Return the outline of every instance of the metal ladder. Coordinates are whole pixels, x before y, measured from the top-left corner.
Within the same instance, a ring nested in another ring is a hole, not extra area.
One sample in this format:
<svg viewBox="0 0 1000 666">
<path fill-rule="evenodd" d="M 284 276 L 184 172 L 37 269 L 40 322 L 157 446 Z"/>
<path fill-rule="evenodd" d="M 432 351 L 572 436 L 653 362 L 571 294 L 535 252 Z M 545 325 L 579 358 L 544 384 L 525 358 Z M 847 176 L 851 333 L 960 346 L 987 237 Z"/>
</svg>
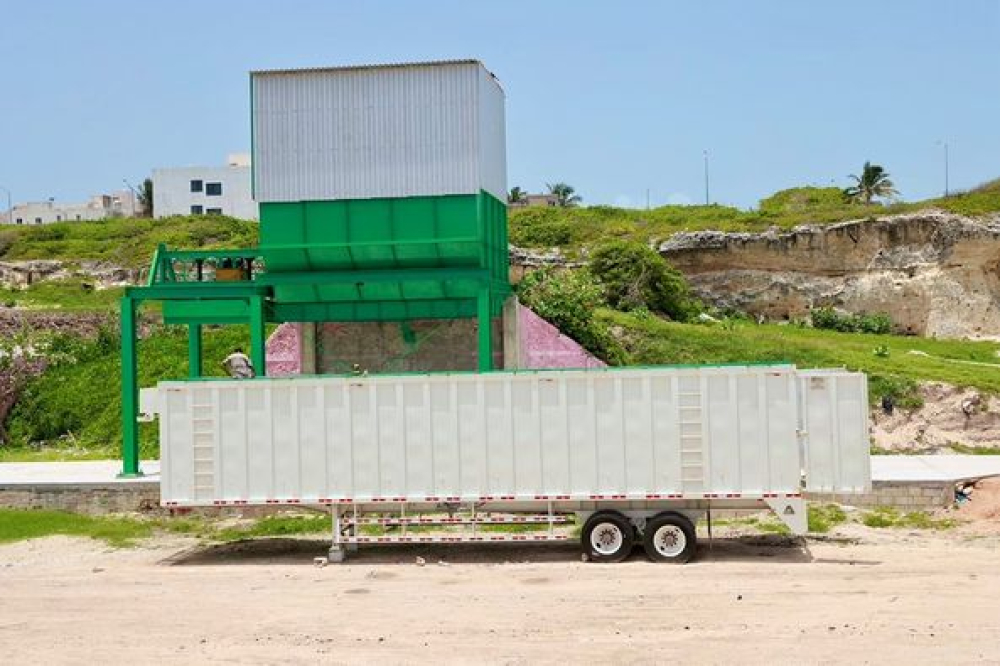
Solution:
<svg viewBox="0 0 1000 666">
<path fill-rule="evenodd" d="M 680 436 L 681 480 L 683 492 L 703 492 L 705 487 L 704 470 L 705 457 L 704 448 L 702 397 L 702 390 L 690 390 L 690 386 L 684 386 L 689 382 L 683 382 L 678 393 L 679 430 Z"/>
<path fill-rule="evenodd" d="M 210 404 L 192 404 L 192 430 L 193 492 L 195 499 L 212 499 L 215 494 L 215 462 L 214 458 L 215 444 L 215 429 L 214 406 Z"/>
</svg>

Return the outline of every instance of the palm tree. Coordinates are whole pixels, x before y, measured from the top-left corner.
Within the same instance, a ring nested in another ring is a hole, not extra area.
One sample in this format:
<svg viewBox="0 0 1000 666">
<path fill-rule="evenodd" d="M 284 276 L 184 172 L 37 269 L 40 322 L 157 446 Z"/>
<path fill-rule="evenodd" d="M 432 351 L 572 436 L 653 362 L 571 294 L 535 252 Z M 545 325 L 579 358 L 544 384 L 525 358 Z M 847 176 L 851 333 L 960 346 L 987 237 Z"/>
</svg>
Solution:
<svg viewBox="0 0 1000 666">
<path fill-rule="evenodd" d="M 515 203 L 519 203 L 524 201 L 526 196 L 526 192 L 519 186 L 514 186 L 510 191 L 508 197 L 508 203 L 514 204 Z"/>
<path fill-rule="evenodd" d="M 575 194 L 575 188 L 565 183 L 559 182 L 552 184 L 546 184 L 550 194 L 556 197 L 557 203 L 560 207 L 567 207 L 574 206 L 582 202 L 582 197 Z"/>
<path fill-rule="evenodd" d="M 866 205 L 871 203 L 874 198 L 892 198 L 898 194 L 888 174 L 883 167 L 866 161 L 860 176 L 852 174 L 850 178 L 854 179 L 855 184 L 845 189 L 844 194 L 852 200 L 861 202 Z"/>
</svg>

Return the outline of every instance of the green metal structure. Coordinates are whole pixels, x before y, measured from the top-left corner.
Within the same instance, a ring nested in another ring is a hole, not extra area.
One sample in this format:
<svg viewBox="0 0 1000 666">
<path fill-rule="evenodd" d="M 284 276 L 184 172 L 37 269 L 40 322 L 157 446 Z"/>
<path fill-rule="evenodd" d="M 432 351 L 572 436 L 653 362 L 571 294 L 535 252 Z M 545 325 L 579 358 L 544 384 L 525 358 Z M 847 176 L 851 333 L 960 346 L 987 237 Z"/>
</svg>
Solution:
<svg viewBox="0 0 1000 666">
<path fill-rule="evenodd" d="M 139 309 L 147 301 L 162 301 L 163 323 L 188 326 L 189 378 L 202 375 L 202 332 L 205 325 L 245 324 L 250 326 L 250 357 L 261 378 L 266 372 L 265 324 L 288 322 L 406 322 L 419 319 L 477 319 L 478 371 L 492 370 L 493 345 L 491 320 L 498 317 L 511 291 L 508 279 L 506 206 L 487 193 L 473 195 L 261 204 L 260 247 L 249 249 L 179 251 L 160 246 L 154 254 L 146 286 L 128 288 L 121 300 L 122 476 L 139 476 L 137 329 Z M 236 267 L 239 279 L 219 280 L 222 266 Z"/>
</svg>

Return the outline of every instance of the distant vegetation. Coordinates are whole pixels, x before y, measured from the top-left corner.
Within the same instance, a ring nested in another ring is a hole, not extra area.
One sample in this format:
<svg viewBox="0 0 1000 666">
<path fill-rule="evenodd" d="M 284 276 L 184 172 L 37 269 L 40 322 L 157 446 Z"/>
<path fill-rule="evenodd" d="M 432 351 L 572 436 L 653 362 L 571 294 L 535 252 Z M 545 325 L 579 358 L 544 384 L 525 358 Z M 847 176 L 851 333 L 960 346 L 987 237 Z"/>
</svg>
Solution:
<svg viewBox="0 0 1000 666">
<path fill-rule="evenodd" d="M 881 166 L 865 161 L 860 175 L 849 175 L 855 183 L 843 191 L 850 200 L 867 205 L 876 199 L 892 199 L 899 194 L 885 169 Z"/>
<path fill-rule="evenodd" d="M 514 209 L 509 212 L 511 242 L 521 247 L 536 248 L 561 247 L 573 256 L 583 248 L 611 238 L 631 239 L 645 242 L 665 240 L 677 232 L 710 230 L 731 231 L 764 231 L 773 226 L 786 230 L 801 224 L 826 224 L 934 208 L 969 216 L 978 216 L 1000 212 L 1000 178 L 963 193 L 914 203 L 866 204 L 851 201 L 839 187 L 803 187 L 784 190 L 762 200 L 757 210 L 747 211 L 721 205 L 697 206 L 666 206 L 645 210 L 598 206 L 562 208 L 558 207 L 534 207 Z"/>
<path fill-rule="evenodd" d="M 219 216 L 178 216 L 160 219 L 140 218 L 122 218 L 85 222 L 66 222 L 34 226 L 0 226 L 0 260 L 48 259 L 69 261 L 94 260 L 106 261 L 124 267 L 147 266 L 157 245 L 162 242 L 173 248 L 235 248 L 256 246 L 258 225 L 254 222 Z"/>
</svg>

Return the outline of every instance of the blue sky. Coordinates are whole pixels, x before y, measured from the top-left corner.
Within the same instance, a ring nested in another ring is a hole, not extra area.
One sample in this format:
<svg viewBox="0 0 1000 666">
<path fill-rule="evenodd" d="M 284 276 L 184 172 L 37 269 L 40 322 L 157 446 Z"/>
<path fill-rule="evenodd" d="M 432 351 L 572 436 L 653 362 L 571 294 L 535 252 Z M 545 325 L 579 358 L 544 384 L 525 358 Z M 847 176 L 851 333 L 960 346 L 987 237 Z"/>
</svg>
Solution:
<svg viewBox="0 0 1000 666">
<path fill-rule="evenodd" d="M 536 192 L 557 179 L 574 185 L 587 202 L 645 206 L 647 188 L 653 204 L 703 200 L 702 151 L 709 151 L 712 201 L 748 207 L 775 190 L 803 184 L 840 185 L 868 158 L 887 167 L 905 200 L 936 196 L 943 188 L 942 140 L 949 142 L 952 188 L 965 188 L 1000 175 L 1000 0 L 803 2 L 790 0 L 711 2 L 505 2 L 173 1 L 145 2 L 10 0 L 0 14 L 0 181 L 18 200 L 73 200 L 143 179 L 154 167 L 222 163 L 227 153 L 248 150 L 248 69 L 475 57 L 501 79 L 507 92 L 508 182 Z"/>
</svg>

